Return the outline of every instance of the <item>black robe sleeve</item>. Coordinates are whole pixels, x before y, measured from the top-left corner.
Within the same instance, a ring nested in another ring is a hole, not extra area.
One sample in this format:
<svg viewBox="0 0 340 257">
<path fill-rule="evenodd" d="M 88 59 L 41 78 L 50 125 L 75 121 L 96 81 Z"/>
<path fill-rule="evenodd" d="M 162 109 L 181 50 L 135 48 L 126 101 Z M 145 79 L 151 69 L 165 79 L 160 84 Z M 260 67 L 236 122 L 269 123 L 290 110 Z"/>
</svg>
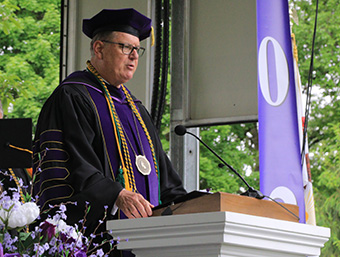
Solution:
<svg viewBox="0 0 340 257">
<path fill-rule="evenodd" d="M 73 224 L 84 218 L 86 205 L 90 205 L 90 210 L 86 217 L 87 222 L 86 226 L 88 231 L 92 232 L 97 225 L 99 220 L 103 219 L 106 205 L 108 213 L 110 212 L 122 187 L 119 183 L 114 181 L 108 164 L 100 131 L 100 126 L 95 114 L 92 104 L 86 95 L 87 91 L 84 87 L 77 85 L 65 85 L 57 88 L 47 101 L 43 108 L 38 121 L 34 148 L 34 164 L 37 177 L 34 183 L 34 193 L 40 197 L 40 204 L 45 211 L 51 205 L 55 205 L 61 202 L 76 202 L 77 204 L 67 204 L 68 223 Z"/>
</svg>

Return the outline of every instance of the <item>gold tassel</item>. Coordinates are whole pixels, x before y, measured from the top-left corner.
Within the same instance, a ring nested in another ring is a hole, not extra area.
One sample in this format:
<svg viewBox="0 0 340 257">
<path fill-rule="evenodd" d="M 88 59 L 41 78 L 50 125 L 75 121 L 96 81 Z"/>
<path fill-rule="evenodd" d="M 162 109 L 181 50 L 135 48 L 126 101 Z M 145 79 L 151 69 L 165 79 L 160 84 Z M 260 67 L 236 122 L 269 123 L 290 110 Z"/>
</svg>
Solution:
<svg viewBox="0 0 340 257">
<path fill-rule="evenodd" d="M 122 168 L 123 172 L 123 175 L 125 183 L 125 189 L 127 189 L 129 191 L 133 192 L 133 189 L 130 184 L 128 176 L 128 172 L 126 168 L 124 167 Z"/>
<path fill-rule="evenodd" d="M 151 46 L 154 46 L 155 42 L 154 29 L 151 25 Z"/>
<path fill-rule="evenodd" d="M 298 52 L 295 38 L 295 34 L 293 32 L 291 35 L 293 46 L 293 54 L 294 58 L 298 64 Z"/>
</svg>

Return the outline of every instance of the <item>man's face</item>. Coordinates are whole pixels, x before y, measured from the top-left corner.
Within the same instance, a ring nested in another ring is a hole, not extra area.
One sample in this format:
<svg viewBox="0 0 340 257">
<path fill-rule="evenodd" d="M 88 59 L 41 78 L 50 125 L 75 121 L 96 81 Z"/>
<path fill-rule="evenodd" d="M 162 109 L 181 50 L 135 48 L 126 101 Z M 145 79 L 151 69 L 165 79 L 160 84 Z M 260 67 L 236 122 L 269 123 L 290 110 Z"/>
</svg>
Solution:
<svg viewBox="0 0 340 257">
<path fill-rule="evenodd" d="M 132 79 L 138 65 L 138 55 L 135 49 L 130 55 L 123 54 L 121 46 L 117 44 L 104 43 L 102 54 L 102 58 L 104 66 L 102 72 L 101 76 L 113 85 L 116 86 L 125 83 L 131 79 Z M 115 36 L 109 40 L 118 43 L 129 44 L 133 46 L 140 46 L 139 38 L 130 34 L 125 33 L 121 32 L 115 32 Z"/>
</svg>

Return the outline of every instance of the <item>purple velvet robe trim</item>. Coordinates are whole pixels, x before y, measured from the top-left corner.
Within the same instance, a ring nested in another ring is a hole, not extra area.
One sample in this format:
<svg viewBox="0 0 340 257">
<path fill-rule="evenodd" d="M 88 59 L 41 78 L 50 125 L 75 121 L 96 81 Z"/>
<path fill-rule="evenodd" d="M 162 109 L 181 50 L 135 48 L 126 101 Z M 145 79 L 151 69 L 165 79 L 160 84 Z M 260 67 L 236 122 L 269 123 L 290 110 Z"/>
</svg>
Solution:
<svg viewBox="0 0 340 257">
<path fill-rule="evenodd" d="M 142 142 L 144 152 L 151 165 L 151 173 L 147 176 L 142 175 L 137 169 L 135 162 L 136 157 L 134 151 L 138 154 L 142 154 L 143 153 L 141 145 L 140 145 L 136 128 L 133 118 L 133 113 L 129 105 L 126 100 L 125 95 L 122 89 L 111 88 L 109 93 L 114 94 L 112 98 L 114 102 L 117 113 L 134 150 L 132 150 L 130 144 L 127 142 L 128 147 L 134 174 L 135 181 L 138 192 L 140 193 L 154 205 L 157 206 L 159 203 L 159 194 L 158 177 L 156 173 L 151 150 L 144 131 L 137 118 L 136 119 L 137 128 Z M 99 115 L 105 140 L 106 146 L 110 160 L 115 176 L 117 175 L 120 163 L 116 140 L 113 131 L 113 127 L 108 107 L 101 91 L 87 84 L 81 83 L 87 86 L 89 92 L 97 108 Z"/>
</svg>

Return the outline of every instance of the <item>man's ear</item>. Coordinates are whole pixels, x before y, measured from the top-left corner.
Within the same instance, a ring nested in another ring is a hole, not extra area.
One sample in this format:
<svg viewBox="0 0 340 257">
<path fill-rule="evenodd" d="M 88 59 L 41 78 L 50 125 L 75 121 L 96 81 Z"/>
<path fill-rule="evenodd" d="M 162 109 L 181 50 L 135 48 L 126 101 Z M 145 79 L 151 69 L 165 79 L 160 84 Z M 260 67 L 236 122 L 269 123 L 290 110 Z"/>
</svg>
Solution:
<svg viewBox="0 0 340 257">
<path fill-rule="evenodd" d="M 93 45 L 93 49 L 94 53 L 98 59 L 102 59 L 103 57 L 103 53 L 104 43 L 102 41 L 98 40 L 96 41 L 95 41 Z"/>
</svg>

